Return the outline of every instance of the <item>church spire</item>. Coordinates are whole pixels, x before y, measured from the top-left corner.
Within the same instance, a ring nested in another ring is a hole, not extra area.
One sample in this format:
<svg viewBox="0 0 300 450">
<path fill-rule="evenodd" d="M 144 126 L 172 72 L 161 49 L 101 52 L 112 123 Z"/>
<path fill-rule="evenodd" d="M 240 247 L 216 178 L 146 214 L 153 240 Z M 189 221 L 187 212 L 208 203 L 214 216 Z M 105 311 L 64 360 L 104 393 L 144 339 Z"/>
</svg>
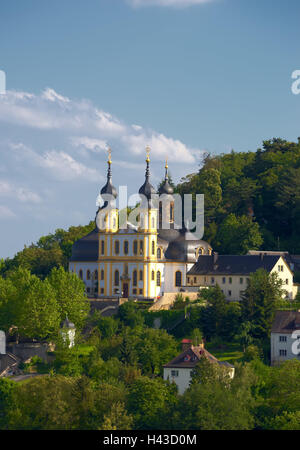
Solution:
<svg viewBox="0 0 300 450">
<path fill-rule="evenodd" d="M 145 195 L 149 201 L 152 195 L 156 193 L 156 192 L 153 186 L 151 185 L 150 180 L 150 148 L 148 145 L 146 148 L 146 164 L 145 181 L 144 183 L 139 190 L 139 194 Z"/>
<path fill-rule="evenodd" d="M 112 185 L 112 174 L 111 167 L 112 163 L 111 156 L 111 149 L 109 146 L 108 151 L 108 158 L 107 162 L 108 166 L 107 173 L 107 181 L 105 185 L 101 190 L 101 195 L 105 194 L 109 194 L 113 196 L 115 199 L 117 196 L 117 192 L 116 188 Z"/>
</svg>

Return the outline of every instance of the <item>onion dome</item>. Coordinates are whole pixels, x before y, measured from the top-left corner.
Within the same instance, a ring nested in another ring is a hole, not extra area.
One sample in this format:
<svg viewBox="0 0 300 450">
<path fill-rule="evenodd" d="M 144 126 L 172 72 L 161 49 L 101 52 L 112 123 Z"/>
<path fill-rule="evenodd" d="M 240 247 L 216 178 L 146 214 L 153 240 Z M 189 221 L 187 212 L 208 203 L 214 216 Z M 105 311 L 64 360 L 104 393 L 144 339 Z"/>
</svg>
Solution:
<svg viewBox="0 0 300 450">
<path fill-rule="evenodd" d="M 169 183 L 168 165 L 166 160 L 165 171 L 165 178 L 164 182 L 159 189 L 159 194 L 164 194 L 171 195 L 174 193 L 174 189 L 173 188 Z"/>
<path fill-rule="evenodd" d="M 108 163 L 107 180 L 106 184 L 105 185 L 101 190 L 101 195 L 106 195 L 104 194 L 111 195 L 116 199 L 117 197 L 117 191 L 115 187 L 112 184 L 111 163 L 112 165 L 111 156 L 111 151 L 109 148 L 108 152 L 108 156 L 109 155 L 107 163 Z M 108 199 L 103 199 L 106 200 Z"/>
<path fill-rule="evenodd" d="M 141 186 L 139 190 L 139 194 L 143 195 L 149 200 L 147 201 L 151 200 L 151 196 L 155 194 L 156 194 L 155 188 L 151 185 L 150 180 L 150 171 L 149 167 L 150 159 L 149 155 L 150 149 L 148 146 L 146 149 L 147 154 L 146 163 L 147 164 L 146 166 L 145 181 L 143 185 Z"/>
<path fill-rule="evenodd" d="M 196 249 L 200 247 L 202 248 L 205 254 L 210 254 L 211 246 L 207 242 L 200 240 L 196 239 L 192 232 L 188 231 L 185 226 L 180 230 L 178 237 L 170 243 L 167 250 L 165 254 L 165 258 L 171 260 L 181 261 L 188 262 L 197 262 L 196 253 Z"/>
<path fill-rule="evenodd" d="M 62 322 L 61 327 L 61 328 L 74 329 L 75 327 L 74 323 L 73 323 L 69 320 L 67 316 L 66 316 L 65 320 Z"/>
</svg>

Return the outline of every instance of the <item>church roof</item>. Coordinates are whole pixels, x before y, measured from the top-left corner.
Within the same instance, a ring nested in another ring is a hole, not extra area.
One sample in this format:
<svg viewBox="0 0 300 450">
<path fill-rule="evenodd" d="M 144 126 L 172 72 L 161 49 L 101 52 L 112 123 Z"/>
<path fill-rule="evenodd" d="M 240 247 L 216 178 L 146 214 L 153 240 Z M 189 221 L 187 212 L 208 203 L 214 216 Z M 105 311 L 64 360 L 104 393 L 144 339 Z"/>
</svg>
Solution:
<svg viewBox="0 0 300 450">
<path fill-rule="evenodd" d="M 177 238 L 170 243 L 166 252 L 165 253 L 165 258 L 168 260 L 173 260 L 187 262 L 196 262 L 196 248 L 202 247 L 206 253 L 211 249 L 210 245 L 206 242 L 201 240 L 195 239 L 195 236 L 190 232 L 184 228 L 179 231 Z"/>
<path fill-rule="evenodd" d="M 210 255 L 200 255 L 197 261 L 187 274 L 188 275 L 241 275 L 246 275 L 255 272 L 257 269 L 262 268 L 270 272 L 281 256 L 275 255 L 220 255 L 216 254 Z"/>
<path fill-rule="evenodd" d="M 76 261 L 98 261 L 99 253 L 99 236 L 98 231 L 99 230 L 95 229 L 87 235 L 80 239 L 75 242 L 72 247 L 72 254 L 69 262 Z"/>
</svg>

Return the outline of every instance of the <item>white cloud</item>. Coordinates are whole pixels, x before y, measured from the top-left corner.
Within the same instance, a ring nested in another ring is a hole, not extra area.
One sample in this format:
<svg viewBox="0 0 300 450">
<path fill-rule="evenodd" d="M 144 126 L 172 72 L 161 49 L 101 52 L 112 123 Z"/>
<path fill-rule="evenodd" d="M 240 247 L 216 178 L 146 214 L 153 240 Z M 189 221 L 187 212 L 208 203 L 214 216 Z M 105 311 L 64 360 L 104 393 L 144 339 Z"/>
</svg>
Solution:
<svg viewBox="0 0 300 450">
<path fill-rule="evenodd" d="M 16 218 L 16 214 L 9 209 L 8 207 L 4 205 L 0 205 L 0 220 L 5 219 L 9 219 Z"/>
<path fill-rule="evenodd" d="M 195 150 L 188 147 L 180 141 L 169 138 L 162 134 L 153 132 L 152 133 L 142 132 L 137 135 L 127 135 L 122 138 L 124 143 L 126 143 L 133 153 L 137 155 L 144 154 L 146 145 L 149 145 L 151 149 L 151 155 L 156 160 L 164 160 L 168 158 L 174 162 L 183 162 L 187 164 L 193 164 L 195 161 Z"/>
<path fill-rule="evenodd" d="M 22 187 L 15 186 L 8 182 L 4 180 L 0 180 L 0 196 L 5 197 L 13 198 L 25 203 L 29 202 L 30 203 L 40 203 L 41 201 L 41 197 L 36 193 L 26 188 Z"/>
<path fill-rule="evenodd" d="M 212 0 L 127 0 L 127 3 L 134 7 L 158 6 L 169 7 L 175 7 L 182 8 L 211 2 Z"/>
<path fill-rule="evenodd" d="M 68 154 L 62 151 L 58 151 L 52 150 L 44 154 L 40 160 L 40 165 L 53 171 L 54 176 L 62 180 L 70 180 L 82 177 L 85 177 L 89 181 L 98 181 L 102 178 L 95 169 L 92 169 L 77 161 Z"/>
<path fill-rule="evenodd" d="M 106 151 L 108 147 L 108 145 L 106 141 L 105 140 L 90 138 L 86 136 L 81 136 L 83 137 L 77 136 L 79 137 L 72 137 L 71 140 L 72 144 L 76 147 L 81 147 L 81 146 L 88 150 L 94 151 L 95 152 L 102 151 Z"/>
</svg>

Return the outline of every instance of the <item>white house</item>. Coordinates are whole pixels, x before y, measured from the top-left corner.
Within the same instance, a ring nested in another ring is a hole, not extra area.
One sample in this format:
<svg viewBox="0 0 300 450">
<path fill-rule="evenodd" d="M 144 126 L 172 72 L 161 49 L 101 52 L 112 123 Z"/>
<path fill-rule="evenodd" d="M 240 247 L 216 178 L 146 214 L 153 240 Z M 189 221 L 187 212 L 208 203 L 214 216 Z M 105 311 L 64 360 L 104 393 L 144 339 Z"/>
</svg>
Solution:
<svg viewBox="0 0 300 450">
<path fill-rule="evenodd" d="M 218 364 L 222 366 L 227 367 L 230 377 L 234 378 L 235 367 L 227 362 L 220 361 L 206 350 L 203 343 L 197 346 L 193 346 L 190 340 L 184 339 L 182 342 L 183 348 L 183 352 L 167 364 L 163 366 L 163 374 L 164 380 L 168 380 L 175 383 L 177 385 L 179 395 L 183 394 L 190 384 L 191 380 L 191 373 L 202 357 L 205 357 L 212 363 Z"/>
<path fill-rule="evenodd" d="M 284 296 L 290 299 L 294 299 L 298 288 L 293 285 L 293 273 L 289 265 L 281 255 L 262 252 L 256 254 L 238 255 L 219 255 L 215 252 L 211 255 L 200 255 L 197 262 L 187 273 L 187 287 L 196 286 L 200 288 L 206 288 L 218 284 L 225 295 L 227 300 L 236 301 L 240 301 L 244 290 L 246 289 L 249 278 L 252 273 L 261 268 L 265 269 L 269 273 L 277 273 L 279 278 L 283 283 Z"/>
<path fill-rule="evenodd" d="M 271 365 L 277 365 L 287 360 L 296 359 L 300 360 L 300 311 L 277 311 L 274 320 L 271 331 Z"/>
</svg>

